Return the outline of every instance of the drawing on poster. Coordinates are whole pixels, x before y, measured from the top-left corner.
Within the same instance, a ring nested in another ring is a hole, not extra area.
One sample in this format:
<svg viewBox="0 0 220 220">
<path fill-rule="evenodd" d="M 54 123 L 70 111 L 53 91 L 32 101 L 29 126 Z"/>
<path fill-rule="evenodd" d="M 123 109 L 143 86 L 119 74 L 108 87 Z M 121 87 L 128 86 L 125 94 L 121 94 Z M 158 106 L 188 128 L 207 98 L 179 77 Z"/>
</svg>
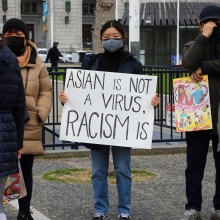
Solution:
<svg viewBox="0 0 220 220">
<path fill-rule="evenodd" d="M 211 109 L 210 102 L 209 93 L 208 80 L 208 76 L 204 75 L 202 81 L 197 83 L 193 82 L 190 77 L 186 77 L 173 79 L 174 87 L 174 98 L 175 106 L 176 126 L 176 130 L 179 132 L 192 131 L 212 129 Z"/>
</svg>

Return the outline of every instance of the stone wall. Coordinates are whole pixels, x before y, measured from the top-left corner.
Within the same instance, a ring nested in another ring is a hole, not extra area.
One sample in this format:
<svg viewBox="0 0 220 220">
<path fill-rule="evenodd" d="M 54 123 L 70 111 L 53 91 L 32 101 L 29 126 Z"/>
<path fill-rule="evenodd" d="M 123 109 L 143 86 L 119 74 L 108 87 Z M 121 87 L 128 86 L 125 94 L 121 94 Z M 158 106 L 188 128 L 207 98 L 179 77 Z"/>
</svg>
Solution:
<svg viewBox="0 0 220 220">
<path fill-rule="evenodd" d="M 30 2 L 37 2 L 37 14 L 21 15 L 20 6 L 22 0 L 8 0 L 8 10 L 6 13 L 6 18 L 9 19 L 14 17 L 22 19 L 26 24 L 34 24 L 34 37 L 36 45 L 40 48 L 50 48 L 53 43 L 51 40 L 51 12 L 50 10 L 51 6 L 51 2 L 53 1 L 54 15 L 53 24 L 54 22 L 54 27 L 53 42 L 59 42 L 59 50 L 62 52 L 67 52 L 67 53 L 79 50 L 82 50 L 82 24 L 92 24 L 93 28 L 95 25 L 95 19 L 91 17 L 87 16 L 82 17 L 82 0 L 71 0 L 71 10 L 69 14 L 69 20 L 69 24 L 65 24 L 65 16 L 68 15 L 65 10 L 65 1 L 58 0 L 48 0 L 49 6 L 49 14 L 47 17 L 46 28 L 47 26 L 47 34 L 43 33 L 43 17 L 42 13 L 43 9 L 43 0 L 30 0 Z M 122 18 L 124 11 L 124 3 L 122 0 L 118 0 L 118 19 Z M 0 9 L 0 28 L 2 31 L 3 22 L 3 18 L 4 12 Z M 0 6 L 1 8 L 1 1 Z"/>
<path fill-rule="evenodd" d="M 68 15 L 65 10 L 65 3 L 62 1 L 58 0 L 54 0 L 54 42 L 59 42 L 59 47 L 60 51 L 65 52 L 71 52 L 79 50 L 82 50 L 82 1 L 80 0 L 72 0 L 71 3 L 71 10 L 69 14 L 69 20 L 69 24 L 65 24 L 65 16 L 68 16 Z M 51 36 L 51 17 L 48 22 L 48 35 Z M 52 43 L 49 36 L 48 41 L 48 45 L 52 45 L 53 41 Z"/>
<path fill-rule="evenodd" d="M 20 16 L 20 0 L 8 0 L 8 9 L 6 13 L 6 18 L 7 20 L 11 18 L 16 17 L 20 18 L 21 14 Z M 5 14 L 2 9 L 2 0 L 0 3 L 0 33 L 2 32 L 3 22 L 3 15 L 5 15 Z"/>
</svg>

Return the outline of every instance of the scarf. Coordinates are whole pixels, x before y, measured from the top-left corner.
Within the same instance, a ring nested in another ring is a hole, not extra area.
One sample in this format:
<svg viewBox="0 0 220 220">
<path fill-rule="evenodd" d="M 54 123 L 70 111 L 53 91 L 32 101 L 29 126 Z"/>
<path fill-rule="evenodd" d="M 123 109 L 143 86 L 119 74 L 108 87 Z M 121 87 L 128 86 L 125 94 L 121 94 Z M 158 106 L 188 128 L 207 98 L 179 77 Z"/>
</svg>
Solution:
<svg viewBox="0 0 220 220">
<path fill-rule="evenodd" d="M 25 67 L 28 63 L 30 58 L 31 52 L 31 47 L 29 46 L 25 46 L 25 50 L 23 54 L 21 56 L 17 57 L 20 68 L 21 68 Z"/>
</svg>

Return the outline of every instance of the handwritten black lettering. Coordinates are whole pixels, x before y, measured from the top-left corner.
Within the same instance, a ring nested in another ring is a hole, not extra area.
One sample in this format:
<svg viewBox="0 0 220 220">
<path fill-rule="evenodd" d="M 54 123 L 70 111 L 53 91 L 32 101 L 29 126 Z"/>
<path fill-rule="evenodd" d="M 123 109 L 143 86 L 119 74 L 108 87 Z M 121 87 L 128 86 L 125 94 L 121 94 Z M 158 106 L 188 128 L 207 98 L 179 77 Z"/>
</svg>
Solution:
<svg viewBox="0 0 220 220">
<path fill-rule="evenodd" d="M 112 106 L 111 110 L 115 110 L 128 111 L 131 109 L 132 111 L 136 113 L 140 111 L 141 109 L 141 104 L 138 102 L 142 99 L 139 96 L 135 97 L 127 95 L 128 96 L 124 95 L 124 96 L 120 94 L 115 94 L 117 95 L 112 94 L 107 97 L 106 97 L 107 95 L 103 93 L 102 96 L 103 101 L 105 109 L 108 109 L 108 107 Z"/>
<path fill-rule="evenodd" d="M 138 108 L 136 111 L 133 106 L 132 111 L 137 113 L 138 112 L 141 110 L 141 106 L 140 103 L 138 103 L 137 99 L 140 99 L 141 101 L 141 97 L 138 96 L 134 98 L 134 104 L 135 102 L 138 106 Z"/>
<path fill-rule="evenodd" d="M 116 96 L 115 109 L 116 111 L 117 109 L 118 104 L 120 108 L 122 110 L 123 110 L 121 105 L 121 101 L 122 102 L 124 98 L 121 94 L 117 94 Z"/>
<path fill-rule="evenodd" d="M 130 97 L 130 103 L 129 101 L 127 96 L 125 96 L 124 101 L 124 107 L 125 111 L 130 111 L 133 101 L 133 96 Z M 129 107 L 127 107 L 127 106 L 127 99 L 130 104 L 129 105 Z"/>
<path fill-rule="evenodd" d="M 105 98 L 105 94 L 102 93 L 102 95 L 104 103 L 105 109 L 106 109 L 113 95 L 111 93 L 111 95 L 108 99 L 107 103 L 106 104 Z"/>
<path fill-rule="evenodd" d="M 129 124 L 129 115 L 125 120 L 123 124 L 122 124 L 118 116 L 116 114 L 114 124 L 113 139 L 115 139 L 117 127 L 117 122 L 119 122 L 122 127 L 124 126 L 127 121 L 126 135 L 126 140 L 128 140 L 128 136 Z"/>
<path fill-rule="evenodd" d="M 88 87 L 86 86 L 88 82 L 90 85 L 90 87 L 91 91 L 93 87 L 92 86 L 92 82 L 90 73 L 89 72 L 86 78 L 85 84 L 84 85 L 84 89 Z"/>
<path fill-rule="evenodd" d="M 143 140 L 146 140 L 147 138 L 147 133 L 144 126 L 146 125 L 150 125 L 148 124 L 150 123 L 146 122 L 142 124 L 142 128 L 143 132 L 141 130 L 140 134 L 140 138 Z M 142 136 L 143 133 L 144 136 Z"/>
<path fill-rule="evenodd" d="M 100 81 L 99 76 L 95 73 L 94 87 L 95 90 L 96 88 L 96 81 L 97 79 L 100 85 L 103 90 L 105 89 L 105 73 L 103 73 L 102 83 L 101 80 Z"/>
<path fill-rule="evenodd" d="M 88 94 L 84 103 L 84 106 L 88 100 L 90 103 L 90 105 L 92 105 L 91 102 L 90 94 Z"/>
<path fill-rule="evenodd" d="M 91 123 L 91 122 L 93 115 L 96 115 L 98 119 L 99 118 L 99 114 L 97 112 L 93 112 L 95 113 L 92 113 L 89 119 L 89 136 L 94 139 L 95 137 L 96 139 L 97 134 L 96 132 L 94 136 L 92 136 L 91 131 L 91 126 L 92 128 Z"/>
<path fill-rule="evenodd" d="M 135 83 L 133 78 L 131 77 L 130 79 L 130 83 L 129 92 L 135 91 L 137 93 L 144 93 L 142 92 L 146 91 L 146 95 L 148 94 L 149 86 L 149 82 L 153 80 L 151 79 L 146 79 L 140 78 L 142 79 L 136 78 L 136 83 Z"/>
<path fill-rule="evenodd" d="M 72 82 L 73 88 L 75 88 L 74 83 L 73 74 L 72 70 L 71 72 L 68 80 L 67 87 L 68 88 L 69 87 L 69 83 Z"/>
<path fill-rule="evenodd" d="M 142 125 L 139 121 L 138 124 L 136 136 L 137 141 L 140 137 L 141 140 L 146 140 L 147 138 L 147 131 L 146 130 L 148 129 L 145 129 L 145 125 L 149 125 L 149 123 L 147 122 L 142 123 Z M 140 124 L 141 126 L 141 133 L 140 130 Z"/>
<path fill-rule="evenodd" d="M 115 115 L 111 114 L 106 114 L 102 113 L 100 114 L 96 112 L 92 112 L 91 114 L 85 112 L 81 115 L 76 111 L 71 109 L 68 113 L 67 118 L 67 122 L 66 135 L 69 135 L 69 131 L 72 131 L 73 135 L 74 136 L 87 135 L 87 137 L 92 139 L 101 138 L 110 138 L 115 139 L 119 128 L 124 130 L 125 139 L 128 140 L 129 128 L 130 117 L 129 116 L 121 118 L 116 114 Z"/>
<path fill-rule="evenodd" d="M 99 76 L 97 73 L 93 74 L 87 71 L 78 70 L 76 74 L 76 78 L 74 80 L 74 76 L 72 71 L 71 73 L 68 80 L 67 87 L 71 85 L 69 84 L 72 83 L 73 88 L 82 89 L 90 89 L 92 90 L 98 88 L 98 85 L 103 91 L 105 88 L 105 73 Z"/>
<path fill-rule="evenodd" d="M 70 110 L 69 112 L 68 110 L 67 121 L 66 135 L 68 135 L 69 126 L 71 123 L 72 128 L 73 136 L 75 136 L 74 127 L 73 125 L 75 121 L 76 122 L 78 120 L 78 116 L 79 117 L 77 112 L 73 110 Z M 72 114 L 73 112 L 76 116 L 76 119 L 72 121 L 70 121 L 70 117 Z"/>
<path fill-rule="evenodd" d="M 109 116 L 113 117 L 113 115 L 111 114 L 107 114 L 105 118 L 105 121 L 108 126 L 110 130 L 110 134 L 108 135 L 106 135 L 105 129 L 103 132 L 104 137 L 106 138 L 110 138 L 112 135 L 112 129 L 110 124 L 109 123 L 108 118 Z"/>
<path fill-rule="evenodd" d="M 75 82 L 76 89 L 77 87 L 78 89 L 82 87 L 82 82 L 80 77 L 79 74 L 81 74 L 81 70 L 80 69 L 77 73 L 77 77 L 80 83 L 80 85 L 77 85 L 77 82 Z"/>
<path fill-rule="evenodd" d="M 121 79 L 114 79 L 114 81 L 113 90 L 117 89 L 115 90 L 120 91 L 121 89 L 121 83 L 120 85 Z"/>
<path fill-rule="evenodd" d="M 79 136 L 81 131 L 82 126 L 85 126 L 87 134 L 87 137 L 89 137 L 88 127 L 87 118 L 86 111 L 83 115 L 81 122 L 79 127 L 77 136 Z"/>
</svg>

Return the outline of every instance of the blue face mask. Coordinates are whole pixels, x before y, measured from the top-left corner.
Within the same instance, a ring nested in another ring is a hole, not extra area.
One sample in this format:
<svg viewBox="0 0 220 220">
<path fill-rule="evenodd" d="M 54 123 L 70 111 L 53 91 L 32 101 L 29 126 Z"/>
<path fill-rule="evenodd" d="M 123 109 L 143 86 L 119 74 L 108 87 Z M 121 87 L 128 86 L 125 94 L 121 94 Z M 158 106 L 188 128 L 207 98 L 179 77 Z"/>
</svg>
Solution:
<svg viewBox="0 0 220 220">
<path fill-rule="evenodd" d="M 114 52 L 123 47 L 123 44 L 122 39 L 113 38 L 115 39 L 110 38 L 112 39 L 102 40 L 102 45 L 104 49 L 108 51 L 113 53 Z"/>
</svg>

